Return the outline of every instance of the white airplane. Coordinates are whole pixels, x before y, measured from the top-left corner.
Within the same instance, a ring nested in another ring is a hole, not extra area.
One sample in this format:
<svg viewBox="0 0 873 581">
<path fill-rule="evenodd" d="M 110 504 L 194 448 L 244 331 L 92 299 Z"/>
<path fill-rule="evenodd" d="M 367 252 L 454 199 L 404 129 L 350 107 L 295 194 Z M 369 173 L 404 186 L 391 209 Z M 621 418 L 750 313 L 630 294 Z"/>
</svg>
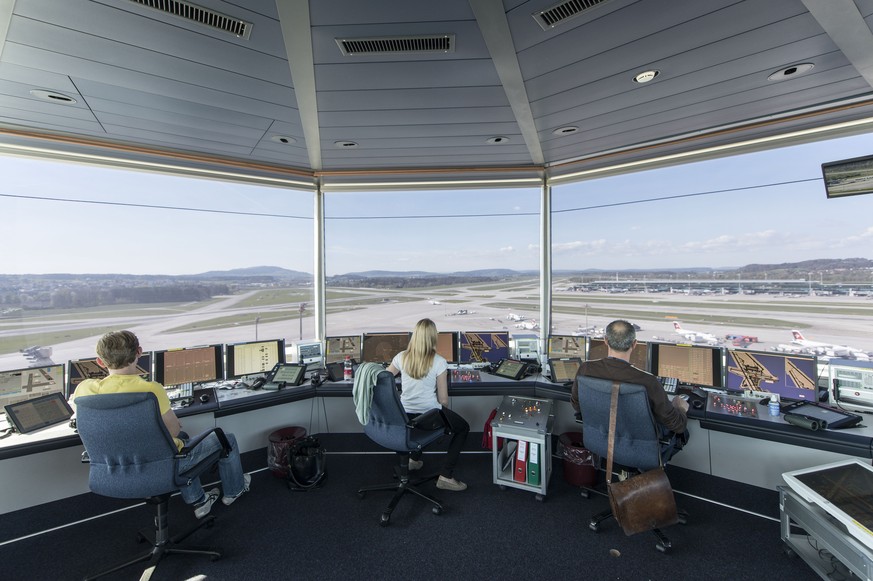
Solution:
<svg viewBox="0 0 873 581">
<path fill-rule="evenodd" d="M 535 320 L 531 320 L 527 321 L 523 321 L 515 325 L 515 328 L 523 329 L 532 330 L 538 329 L 539 327 Z"/>
<path fill-rule="evenodd" d="M 525 320 L 526 317 L 523 315 L 517 315 L 513 313 L 510 312 L 507 317 L 508 320 L 513 321 L 521 321 Z"/>
<path fill-rule="evenodd" d="M 429 304 L 434 305 L 440 305 L 441 303 L 441 302 L 435 299 L 428 299 Z"/>
<path fill-rule="evenodd" d="M 705 343 L 711 345 L 715 345 L 719 343 L 718 338 L 711 334 L 707 333 L 699 332 L 687 329 L 683 329 L 678 321 L 674 321 L 673 324 L 675 332 L 687 340 L 696 343 Z"/>
<path fill-rule="evenodd" d="M 827 355 L 831 356 L 852 358 L 864 360 L 869 360 L 868 353 L 856 348 L 847 346 L 807 340 L 799 330 L 792 330 L 793 339 L 792 344 L 806 348 L 819 355 Z"/>
</svg>

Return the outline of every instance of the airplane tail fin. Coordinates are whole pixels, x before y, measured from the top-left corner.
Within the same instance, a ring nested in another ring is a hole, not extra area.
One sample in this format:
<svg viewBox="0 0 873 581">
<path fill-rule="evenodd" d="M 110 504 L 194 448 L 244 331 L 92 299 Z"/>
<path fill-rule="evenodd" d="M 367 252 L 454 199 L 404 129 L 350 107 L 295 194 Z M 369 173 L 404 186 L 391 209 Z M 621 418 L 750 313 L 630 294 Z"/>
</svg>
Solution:
<svg viewBox="0 0 873 581">
<path fill-rule="evenodd" d="M 791 330 L 793 337 L 797 340 L 805 340 L 804 336 L 802 334 L 799 330 Z"/>
<path fill-rule="evenodd" d="M 673 324 L 675 330 L 677 331 L 681 331 L 682 329 L 680 324 L 678 321 L 674 321 Z"/>
</svg>

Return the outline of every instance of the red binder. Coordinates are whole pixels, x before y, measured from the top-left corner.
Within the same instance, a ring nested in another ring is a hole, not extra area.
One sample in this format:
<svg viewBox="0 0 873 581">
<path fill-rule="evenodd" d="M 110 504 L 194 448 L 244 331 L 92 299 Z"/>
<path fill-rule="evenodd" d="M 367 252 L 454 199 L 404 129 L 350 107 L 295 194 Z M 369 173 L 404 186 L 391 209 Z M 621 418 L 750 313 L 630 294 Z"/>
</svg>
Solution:
<svg viewBox="0 0 873 581">
<path fill-rule="evenodd" d="M 514 481 L 525 483 L 527 479 L 527 450 L 528 442 L 519 439 L 516 454 L 515 469 L 513 475 Z"/>
</svg>

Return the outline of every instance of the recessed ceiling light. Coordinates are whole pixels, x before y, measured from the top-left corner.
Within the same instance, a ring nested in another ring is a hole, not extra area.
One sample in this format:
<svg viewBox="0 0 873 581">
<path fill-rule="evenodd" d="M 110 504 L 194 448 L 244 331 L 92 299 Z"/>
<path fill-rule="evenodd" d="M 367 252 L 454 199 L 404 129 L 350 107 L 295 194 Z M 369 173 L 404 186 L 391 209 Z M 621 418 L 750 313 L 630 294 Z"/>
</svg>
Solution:
<svg viewBox="0 0 873 581">
<path fill-rule="evenodd" d="M 799 64 L 795 64 L 775 72 L 768 76 L 768 80 L 775 81 L 802 74 L 807 72 L 815 66 L 811 63 L 803 63 Z"/>
<path fill-rule="evenodd" d="M 342 149 L 354 149 L 358 147 L 358 143 L 351 141 L 336 141 L 334 143 L 335 147 Z"/>
<path fill-rule="evenodd" d="M 39 99 L 55 103 L 68 104 L 75 104 L 77 101 L 73 98 L 67 95 L 58 92 L 45 90 L 35 90 L 37 89 L 28 91 L 31 95 Z"/>
<path fill-rule="evenodd" d="M 651 81 L 661 73 L 657 70 L 648 70 L 640 73 L 634 76 L 633 80 L 637 83 L 646 83 Z"/>
<path fill-rule="evenodd" d="M 295 138 L 287 136 L 279 135 L 273 135 L 270 139 L 275 142 L 282 144 L 292 144 L 298 142 Z"/>
<path fill-rule="evenodd" d="M 553 130 L 553 134 L 560 136 L 567 135 L 575 133 L 579 131 L 579 127 L 575 126 L 567 126 L 561 127 Z"/>
<path fill-rule="evenodd" d="M 509 142 L 510 138 L 503 136 L 497 136 L 486 139 L 486 143 L 491 144 L 504 144 Z"/>
</svg>

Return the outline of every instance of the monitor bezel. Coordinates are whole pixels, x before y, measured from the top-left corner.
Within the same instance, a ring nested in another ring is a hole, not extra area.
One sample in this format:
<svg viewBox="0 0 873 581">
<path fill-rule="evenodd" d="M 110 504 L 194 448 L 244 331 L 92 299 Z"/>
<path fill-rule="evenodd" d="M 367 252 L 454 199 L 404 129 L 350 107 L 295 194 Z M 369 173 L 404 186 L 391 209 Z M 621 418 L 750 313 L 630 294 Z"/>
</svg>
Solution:
<svg viewBox="0 0 873 581">
<path fill-rule="evenodd" d="M 747 388 L 734 387 L 730 386 L 732 375 L 729 371 L 730 363 L 733 357 L 732 353 L 740 352 L 760 356 L 783 359 L 797 359 L 810 362 L 813 372 L 812 380 L 817 386 L 811 390 L 805 390 L 800 388 L 785 386 L 785 391 L 772 391 L 767 385 L 762 389 L 751 390 L 769 393 L 775 393 L 779 395 L 780 400 L 810 402 L 818 402 L 819 394 L 819 389 L 817 385 L 818 375 L 818 363 L 816 355 L 786 353 L 782 352 L 738 349 L 724 349 L 724 375 L 723 388 L 730 393 L 741 393 Z M 799 395 L 803 392 L 809 392 L 811 398 L 793 397 L 787 393 L 795 392 Z"/>
<path fill-rule="evenodd" d="M 371 362 L 382 364 L 390 364 L 395 354 L 389 360 L 385 361 L 381 359 L 374 359 L 365 352 L 365 347 L 369 339 L 375 339 L 387 337 L 396 337 L 400 343 L 405 341 L 402 349 L 398 353 L 405 350 L 408 346 L 412 333 L 408 332 L 388 332 L 362 333 L 360 352 L 360 363 Z"/>
<path fill-rule="evenodd" d="M 276 339 L 271 339 L 247 341 L 226 344 L 225 349 L 225 378 L 229 380 L 234 379 L 239 379 L 248 376 L 263 374 L 267 373 L 273 369 L 276 364 L 282 364 L 286 362 L 286 345 L 284 337 Z M 235 347 L 260 344 L 271 344 L 277 344 L 278 361 L 274 362 L 267 368 L 262 370 L 245 373 L 236 373 L 235 364 L 236 364 Z"/>
<path fill-rule="evenodd" d="M 711 368 L 714 385 L 707 385 L 696 382 L 685 382 L 681 378 L 677 378 L 680 384 L 687 385 L 691 385 L 716 389 L 724 389 L 724 347 L 683 343 L 649 342 L 649 364 L 650 372 L 657 376 L 666 376 L 659 372 L 660 354 L 661 347 L 677 347 L 693 349 L 705 349 L 715 353 L 717 356 L 712 356 Z"/>
<path fill-rule="evenodd" d="M 459 344 L 460 342 L 460 333 L 457 331 L 438 331 L 438 346 L 439 344 L 439 337 L 451 336 L 452 344 L 452 349 L 451 358 L 445 356 L 444 352 L 441 354 L 438 347 L 437 352 L 445 358 L 448 363 L 458 363 L 460 350 Z"/>
<path fill-rule="evenodd" d="M 342 362 L 347 354 L 343 353 L 338 356 L 340 358 L 333 358 L 336 356 L 330 352 L 330 343 L 332 340 L 345 339 L 357 340 L 357 348 L 355 356 L 349 357 L 355 362 L 359 361 L 361 357 L 362 345 L 362 337 L 361 333 L 356 335 L 341 335 L 329 336 L 325 338 L 324 353 L 324 360 L 325 364 L 337 362 Z"/>
<path fill-rule="evenodd" d="M 845 197 L 849 197 L 873 193 L 873 156 L 863 156 L 849 159 L 823 163 L 821 166 L 822 177 L 827 199 L 835 199 Z M 833 189 L 833 185 L 829 183 L 830 174 L 836 169 L 861 162 L 867 162 L 867 167 L 860 171 L 868 176 L 868 181 L 870 185 L 859 191 L 848 193 L 836 193 Z"/>
<path fill-rule="evenodd" d="M 199 384 L 214 381 L 220 381 L 224 379 L 224 355 L 223 344 L 211 344 L 188 347 L 156 350 L 153 351 L 153 380 L 166 388 L 170 388 L 187 383 Z M 214 350 L 215 356 L 215 373 L 216 379 L 175 384 L 169 385 L 165 383 L 165 376 L 163 363 L 164 355 L 169 352 L 175 352 L 199 349 L 205 349 L 210 348 Z"/>
<path fill-rule="evenodd" d="M 461 331 L 459 334 L 459 363 L 464 364 L 494 364 L 498 363 L 503 359 L 510 359 L 510 344 L 511 334 L 507 331 Z M 500 335 L 506 337 L 506 345 L 505 349 L 490 351 L 486 352 L 483 361 L 475 361 L 464 356 L 464 341 L 468 334 L 487 335 Z"/>
</svg>

